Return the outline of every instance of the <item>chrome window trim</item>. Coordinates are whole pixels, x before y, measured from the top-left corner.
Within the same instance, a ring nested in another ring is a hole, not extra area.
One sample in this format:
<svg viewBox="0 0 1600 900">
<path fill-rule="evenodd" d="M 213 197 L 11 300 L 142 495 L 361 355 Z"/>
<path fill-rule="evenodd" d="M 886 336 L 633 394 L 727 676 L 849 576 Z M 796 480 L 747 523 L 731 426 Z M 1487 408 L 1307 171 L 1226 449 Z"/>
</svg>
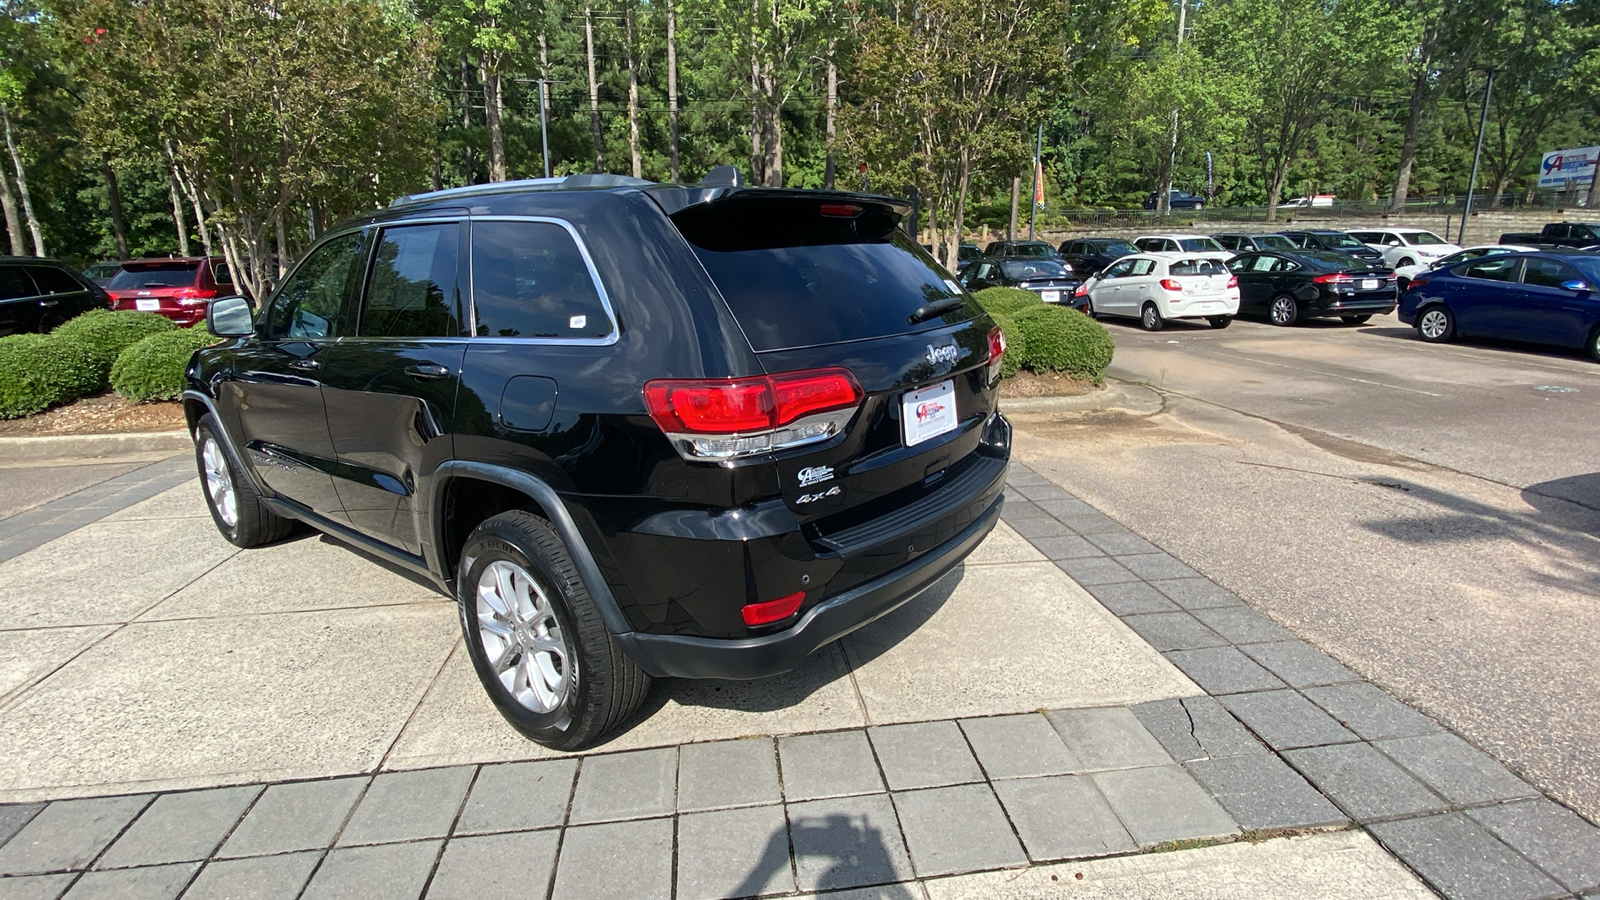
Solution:
<svg viewBox="0 0 1600 900">
<path fill-rule="evenodd" d="M 608 333 L 600 337 L 553 338 L 549 337 L 513 337 L 494 335 L 478 335 L 475 276 L 476 272 L 475 245 L 469 232 L 468 243 L 468 285 L 471 340 L 497 340 L 514 342 L 520 344 L 572 346 L 612 346 L 620 340 L 620 331 L 613 305 L 584 240 L 572 223 L 564 219 L 544 216 L 494 215 L 479 216 L 473 215 L 468 218 L 474 225 L 479 222 L 522 222 L 555 225 L 565 230 L 576 246 L 585 264 L 610 326 Z"/>
</svg>

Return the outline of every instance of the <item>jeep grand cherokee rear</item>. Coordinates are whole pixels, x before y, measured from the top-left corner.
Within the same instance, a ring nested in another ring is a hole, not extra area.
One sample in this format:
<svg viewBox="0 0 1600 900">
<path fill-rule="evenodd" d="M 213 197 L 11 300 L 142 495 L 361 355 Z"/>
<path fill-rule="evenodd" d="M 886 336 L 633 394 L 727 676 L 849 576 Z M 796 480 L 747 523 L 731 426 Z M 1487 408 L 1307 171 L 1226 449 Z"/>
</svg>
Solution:
<svg viewBox="0 0 1600 900">
<path fill-rule="evenodd" d="M 996 410 L 1001 334 L 970 298 L 898 228 L 904 204 L 867 195 L 581 178 L 425 194 L 332 232 L 264 306 L 257 323 L 214 329 L 237 340 L 197 355 L 186 400 L 213 514 L 225 535 L 245 547 L 271 539 L 296 518 L 427 575 L 457 596 L 472 663 L 497 707 L 522 733 L 558 749 L 586 746 L 619 724 L 639 704 L 651 676 L 753 678 L 789 671 L 817 648 L 887 613 L 956 566 L 995 525 L 1009 450 L 1009 426 Z M 285 398 L 317 396 L 328 430 Z M 239 314 L 225 301 L 211 310 L 215 321 Z"/>
</svg>

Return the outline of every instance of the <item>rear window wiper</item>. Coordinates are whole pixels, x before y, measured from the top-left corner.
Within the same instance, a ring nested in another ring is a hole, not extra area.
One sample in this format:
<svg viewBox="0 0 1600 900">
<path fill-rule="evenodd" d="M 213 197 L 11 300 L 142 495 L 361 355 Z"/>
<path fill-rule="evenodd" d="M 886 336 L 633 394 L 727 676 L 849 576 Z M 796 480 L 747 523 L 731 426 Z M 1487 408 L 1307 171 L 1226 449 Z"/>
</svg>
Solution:
<svg viewBox="0 0 1600 900">
<path fill-rule="evenodd" d="M 964 301 L 962 297 L 956 296 L 920 306 L 917 310 L 909 316 L 909 323 L 916 324 L 931 319 L 958 308 L 963 305 Z"/>
</svg>

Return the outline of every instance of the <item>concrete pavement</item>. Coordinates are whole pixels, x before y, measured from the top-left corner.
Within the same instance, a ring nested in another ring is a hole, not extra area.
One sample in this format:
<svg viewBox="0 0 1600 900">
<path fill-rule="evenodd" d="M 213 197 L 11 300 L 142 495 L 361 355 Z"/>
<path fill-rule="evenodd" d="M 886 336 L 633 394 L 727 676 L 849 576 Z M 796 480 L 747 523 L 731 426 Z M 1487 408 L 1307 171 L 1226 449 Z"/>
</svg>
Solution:
<svg viewBox="0 0 1600 900">
<path fill-rule="evenodd" d="M 864 889 L 848 896 L 1428 897 L 1414 870 L 1450 896 L 1562 896 L 1599 887 L 1599 833 L 1457 739 L 1250 609 L 1243 601 L 1045 477 L 1017 465 L 1003 525 L 963 567 L 912 604 L 811 659 L 798 674 L 754 683 L 663 682 L 629 730 L 589 755 L 557 757 L 516 737 L 495 715 L 463 659 L 449 601 L 329 540 L 308 536 L 243 554 L 216 538 L 192 481 L 107 514 L 0 565 L 0 581 L 15 598 L 0 615 L 8 658 L 22 659 L 0 702 L 0 865 L 0 896 L 231 896 L 246 885 L 263 896 L 493 896 L 531 882 L 553 897 L 690 897 Z"/>
</svg>

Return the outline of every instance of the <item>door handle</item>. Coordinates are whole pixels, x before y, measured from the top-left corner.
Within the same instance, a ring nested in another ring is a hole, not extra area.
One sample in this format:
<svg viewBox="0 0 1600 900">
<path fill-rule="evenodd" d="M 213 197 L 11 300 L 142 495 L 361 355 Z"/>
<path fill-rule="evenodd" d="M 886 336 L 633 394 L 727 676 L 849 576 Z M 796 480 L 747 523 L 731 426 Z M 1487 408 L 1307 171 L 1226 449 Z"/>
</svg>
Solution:
<svg viewBox="0 0 1600 900">
<path fill-rule="evenodd" d="M 314 359 L 296 359 L 289 362 L 288 366 L 294 369 L 306 371 L 314 370 L 320 367 L 320 362 Z"/>
<path fill-rule="evenodd" d="M 435 379 L 444 378 L 450 376 L 450 370 L 447 366 L 436 364 L 413 364 L 404 371 L 407 375 L 416 379 Z"/>
<path fill-rule="evenodd" d="M 46 300 L 40 302 L 40 306 L 45 307 L 53 307 L 57 305 L 59 301 L 53 300 Z"/>
</svg>

